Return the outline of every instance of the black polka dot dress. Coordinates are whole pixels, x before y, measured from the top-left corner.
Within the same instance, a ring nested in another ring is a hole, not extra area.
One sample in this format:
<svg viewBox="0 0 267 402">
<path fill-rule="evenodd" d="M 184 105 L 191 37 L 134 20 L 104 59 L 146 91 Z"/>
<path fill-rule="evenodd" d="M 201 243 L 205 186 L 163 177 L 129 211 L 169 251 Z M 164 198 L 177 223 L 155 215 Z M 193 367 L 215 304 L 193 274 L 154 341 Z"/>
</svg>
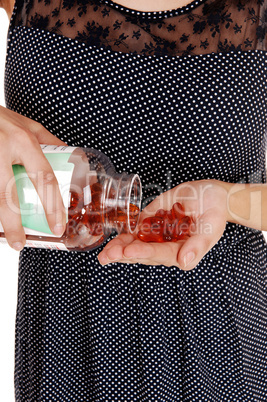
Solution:
<svg viewBox="0 0 267 402">
<path fill-rule="evenodd" d="M 164 191 L 186 181 L 212 178 L 228 182 L 265 183 L 266 115 L 266 59 L 267 1 L 195 0 L 185 7 L 165 12 L 140 12 L 120 6 L 110 0 L 54 0 L 17 0 L 9 29 L 5 82 L 6 106 L 37 121 L 70 145 L 97 148 L 110 157 L 118 172 L 139 173 L 143 182 L 144 204 Z M 267 248 L 262 232 L 228 223 L 223 236 L 192 272 L 183 272 L 176 267 L 111 264 L 101 267 L 97 259 L 99 249 L 91 252 L 70 252 L 25 248 L 20 256 L 16 340 L 15 386 L 17 402 L 220 402 L 225 401 L 262 402 L 267 400 Z"/>
</svg>

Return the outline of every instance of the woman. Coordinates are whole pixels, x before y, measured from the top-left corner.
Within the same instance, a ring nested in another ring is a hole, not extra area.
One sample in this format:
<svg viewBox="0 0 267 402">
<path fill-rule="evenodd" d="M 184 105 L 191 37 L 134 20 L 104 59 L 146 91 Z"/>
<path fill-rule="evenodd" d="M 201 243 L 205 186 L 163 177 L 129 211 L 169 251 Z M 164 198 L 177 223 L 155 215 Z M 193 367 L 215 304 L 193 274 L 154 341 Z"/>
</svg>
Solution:
<svg viewBox="0 0 267 402">
<path fill-rule="evenodd" d="M 266 244 L 260 230 L 267 230 L 265 170 L 266 96 L 266 2 L 238 0 L 152 1 L 29 1 L 17 0 L 10 23 L 5 85 L 7 109 L 2 108 L 0 116 L 1 188 L 0 218 L 9 244 L 20 251 L 26 242 L 19 217 L 7 208 L 8 199 L 16 200 L 16 194 L 8 194 L 5 187 L 12 176 L 12 163 L 22 163 L 28 172 L 44 171 L 46 185 L 53 185 L 58 198 L 55 204 L 45 204 L 45 209 L 55 211 L 47 216 L 51 229 L 60 236 L 64 229 L 61 201 L 54 176 L 39 147 L 40 143 L 63 144 L 94 147 L 108 155 L 117 169 L 139 173 L 143 183 L 145 208 L 142 218 L 155 213 L 158 208 L 168 209 L 178 200 L 195 221 L 190 238 L 176 243 L 144 243 L 129 235 L 121 235 L 111 240 L 101 252 L 73 253 L 28 249 L 21 251 L 16 336 L 16 401 L 262 401 L 266 396 L 267 382 L 265 374 L 267 365 L 266 324 L 267 311 L 266 288 Z M 37 189 L 45 203 L 45 189 Z M 8 12 L 13 7 L 8 3 L 4 3 Z"/>
</svg>

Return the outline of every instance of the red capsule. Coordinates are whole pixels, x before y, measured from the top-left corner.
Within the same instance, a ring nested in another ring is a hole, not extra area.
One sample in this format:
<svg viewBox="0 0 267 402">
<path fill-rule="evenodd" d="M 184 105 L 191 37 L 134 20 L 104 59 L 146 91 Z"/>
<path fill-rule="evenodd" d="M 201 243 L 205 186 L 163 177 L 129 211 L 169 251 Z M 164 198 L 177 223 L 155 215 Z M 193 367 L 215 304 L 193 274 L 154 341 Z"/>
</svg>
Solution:
<svg viewBox="0 0 267 402">
<path fill-rule="evenodd" d="M 94 209 L 95 210 L 100 210 L 101 208 L 101 199 L 102 193 L 100 192 L 92 192 L 91 199 Z"/>
<path fill-rule="evenodd" d="M 174 237 L 175 227 L 176 229 L 175 223 L 168 220 L 165 220 L 164 222 L 163 239 L 165 241 L 172 241 L 173 235 Z"/>
<path fill-rule="evenodd" d="M 142 223 L 141 227 L 137 235 L 140 240 L 150 242 L 163 242 L 164 219 L 160 217 L 156 216 L 152 217 L 149 217 L 144 219 Z"/>
<path fill-rule="evenodd" d="M 175 219 L 179 220 L 181 219 L 185 216 L 185 212 L 184 208 L 181 203 L 177 202 L 172 206 L 171 212 L 174 220 Z"/>
<path fill-rule="evenodd" d="M 79 194 L 77 192 L 71 191 L 69 194 L 69 209 L 73 209 L 77 207 L 79 200 Z"/>
<path fill-rule="evenodd" d="M 136 205 L 132 204 L 130 204 L 129 213 L 130 216 L 132 217 L 136 217 L 139 213 L 139 209 Z"/>
<path fill-rule="evenodd" d="M 189 216 L 184 216 L 179 222 L 179 227 L 181 231 L 181 234 L 185 235 L 189 235 L 190 231 L 190 227 L 192 223 L 192 218 Z"/>
<path fill-rule="evenodd" d="M 185 211 L 182 204 L 178 203 L 175 203 L 170 211 L 168 211 L 161 209 L 157 210 L 154 217 L 145 218 L 142 223 L 141 227 L 137 235 L 140 240 L 148 242 L 174 242 L 183 239 L 187 238 L 190 234 L 190 228 L 192 221 L 191 217 L 185 215 Z"/>
<path fill-rule="evenodd" d="M 164 217 L 165 220 L 172 222 L 173 220 L 173 218 L 172 211 L 166 211 Z"/>
<path fill-rule="evenodd" d="M 129 222 L 130 227 L 131 231 L 134 231 L 137 225 L 137 219 L 135 218 L 130 217 Z"/>
<path fill-rule="evenodd" d="M 129 217 L 128 219 L 128 216 L 127 209 L 117 208 L 118 209 L 113 208 L 109 208 L 105 211 L 105 215 L 108 219 L 108 220 L 111 225 L 113 224 L 117 228 L 120 233 L 124 233 L 128 232 L 128 221 L 132 231 L 134 230 L 137 224 L 137 218 L 139 214 L 139 208 L 132 204 L 130 204 Z"/>
<path fill-rule="evenodd" d="M 146 234 L 140 231 L 139 231 L 137 235 L 137 236 L 141 241 L 148 242 L 164 242 L 163 237 L 158 235 L 155 235 L 151 233 L 150 234 Z"/>
<path fill-rule="evenodd" d="M 89 215 L 88 223 L 87 226 L 89 229 L 89 233 L 93 236 L 98 236 L 103 234 L 103 224 L 102 220 L 101 215 L 99 212 L 95 212 L 95 211 Z"/>
<path fill-rule="evenodd" d="M 99 192 L 101 193 L 103 189 L 101 184 L 99 183 L 95 183 L 90 186 L 91 188 L 91 193 Z"/>
<path fill-rule="evenodd" d="M 164 219 L 160 217 L 152 216 L 154 217 L 149 217 L 144 219 L 141 226 L 141 231 L 144 232 L 156 234 L 160 234 L 163 232 L 164 224 Z"/>
<path fill-rule="evenodd" d="M 116 215 L 116 211 L 115 208 L 110 207 L 105 209 L 105 214 L 107 217 L 109 221 L 109 222 L 113 222 L 114 219 Z"/>
<path fill-rule="evenodd" d="M 85 206 L 80 210 L 80 214 L 82 222 L 84 225 L 89 226 L 90 224 L 90 218 L 92 214 L 96 213 L 94 209 L 94 205 L 91 203 Z"/>
<path fill-rule="evenodd" d="M 163 218 L 165 220 L 167 220 L 172 221 L 173 219 L 172 212 L 167 210 L 162 209 L 158 209 L 160 210 L 157 210 L 155 216 Z"/>
<path fill-rule="evenodd" d="M 70 210 L 72 214 L 74 210 L 78 209 L 79 206 L 80 208 L 83 200 L 83 194 L 80 194 L 74 191 L 70 191 L 69 196 L 69 212 Z"/>
<path fill-rule="evenodd" d="M 108 192 L 107 198 L 110 199 L 115 199 L 116 195 L 116 190 L 112 187 L 111 187 Z"/>
<path fill-rule="evenodd" d="M 126 228 L 127 218 L 126 214 L 119 210 L 118 209 L 116 216 L 114 218 L 113 222 L 116 224 L 117 228 L 120 233 L 124 233 L 126 232 Z"/>
<path fill-rule="evenodd" d="M 156 217 L 160 217 L 164 218 L 165 214 L 165 210 L 161 209 L 160 209 L 156 211 L 155 215 Z"/>
<path fill-rule="evenodd" d="M 77 233 L 78 233 L 77 228 L 81 223 L 81 215 L 79 214 L 74 214 L 76 215 L 69 216 L 68 222 L 67 222 L 65 234 L 70 238 L 72 238 L 76 237 Z"/>
<path fill-rule="evenodd" d="M 176 241 L 181 240 L 181 239 L 183 236 L 183 234 L 181 230 L 179 225 L 179 221 L 177 219 L 174 224 L 173 230 L 172 237 L 171 241 L 175 242 Z"/>
</svg>

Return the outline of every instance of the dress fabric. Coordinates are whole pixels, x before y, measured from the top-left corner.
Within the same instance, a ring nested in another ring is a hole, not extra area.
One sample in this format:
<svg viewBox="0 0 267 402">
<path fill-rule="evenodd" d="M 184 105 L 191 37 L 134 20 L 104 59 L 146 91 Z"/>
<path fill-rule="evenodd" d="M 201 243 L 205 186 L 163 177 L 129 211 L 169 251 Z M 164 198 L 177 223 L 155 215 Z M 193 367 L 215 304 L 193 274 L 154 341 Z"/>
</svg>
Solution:
<svg viewBox="0 0 267 402">
<path fill-rule="evenodd" d="M 9 29 L 5 82 L 6 106 L 39 122 L 55 135 L 70 145 L 97 148 L 110 157 L 118 172 L 139 173 L 143 184 L 144 204 L 162 192 L 185 181 L 215 178 L 226 182 L 265 183 L 266 119 L 266 63 L 267 1 L 224 1 L 197 0 L 184 7 L 164 12 L 138 12 L 118 5 L 109 0 L 98 1 L 80 0 L 17 0 Z M 99 249 L 91 252 L 70 252 L 25 248 L 20 254 L 16 337 L 15 388 L 17 402 L 79 402 L 88 401 L 151 402 L 220 402 L 225 401 L 262 402 L 267 400 L 267 249 L 262 233 L 243 226 L 228 223 L 221 239 L 192 271 L 184 272 L 175 267 L 120 264 L 116 263 L 101 267 L 97 259 Z"/>
</svg>

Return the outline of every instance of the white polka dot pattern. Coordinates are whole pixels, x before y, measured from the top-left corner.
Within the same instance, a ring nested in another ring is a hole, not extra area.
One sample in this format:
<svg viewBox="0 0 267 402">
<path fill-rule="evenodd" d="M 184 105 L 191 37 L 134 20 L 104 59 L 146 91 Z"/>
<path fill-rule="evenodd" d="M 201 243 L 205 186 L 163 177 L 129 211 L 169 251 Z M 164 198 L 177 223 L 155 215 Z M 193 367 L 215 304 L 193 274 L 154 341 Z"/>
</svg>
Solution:
<svg viewBox="0 0 267 402">
<path fill-rule="evenodd" d="M 104 0 L 102 1 L 108 5 L 111 5 L 116 9 L 120 10 L 127 14 L 130 14 L 139 16 L 143 16 L 154 19 L 164 18 L 168 18 L 172 17 L 176 15 L 182 15 L 194 9 L 203 3 L 207 0 L 195 0 L 191 2 L 183 7 L 176 9 L 166 11 L 146 12 L 138 11 L 134 9 L 129 9 L 114 2 L 109 0 Z"/>
<path fill-rule="evenodd" d="M 266 396 L 267 380 L 266 319 L 267 315 L 266 268 L 266 245 L 261 233 L 229 223 L 223 237 L 192 272 L 183 272 L 174 267 L 115 264 L 101 268 L 96 258 L 98 252 L 70 253 L 29 249 L 22 251 L 20 263 L 16 348 L 16 399 L 20 402 L 144 401 L 182 402 L 263 401 Z M 177 58 L 163 57 L 145 57 L 86 47 L 81 43 L 47 32 L 17 26 L 10 35 L 6 72 L 6 99 L 8 107 L 40 122 L 53 133 L 71 145 L 96 147 L 108 155 L 119 171 L 138 172 L 144 184 L 144 198 L 150 198 L 183 181 L 211 178 L 227 181 L 265 182 L 266 85 L 266 53 L 262 51 L 236 52 Z"/>
</svg>

